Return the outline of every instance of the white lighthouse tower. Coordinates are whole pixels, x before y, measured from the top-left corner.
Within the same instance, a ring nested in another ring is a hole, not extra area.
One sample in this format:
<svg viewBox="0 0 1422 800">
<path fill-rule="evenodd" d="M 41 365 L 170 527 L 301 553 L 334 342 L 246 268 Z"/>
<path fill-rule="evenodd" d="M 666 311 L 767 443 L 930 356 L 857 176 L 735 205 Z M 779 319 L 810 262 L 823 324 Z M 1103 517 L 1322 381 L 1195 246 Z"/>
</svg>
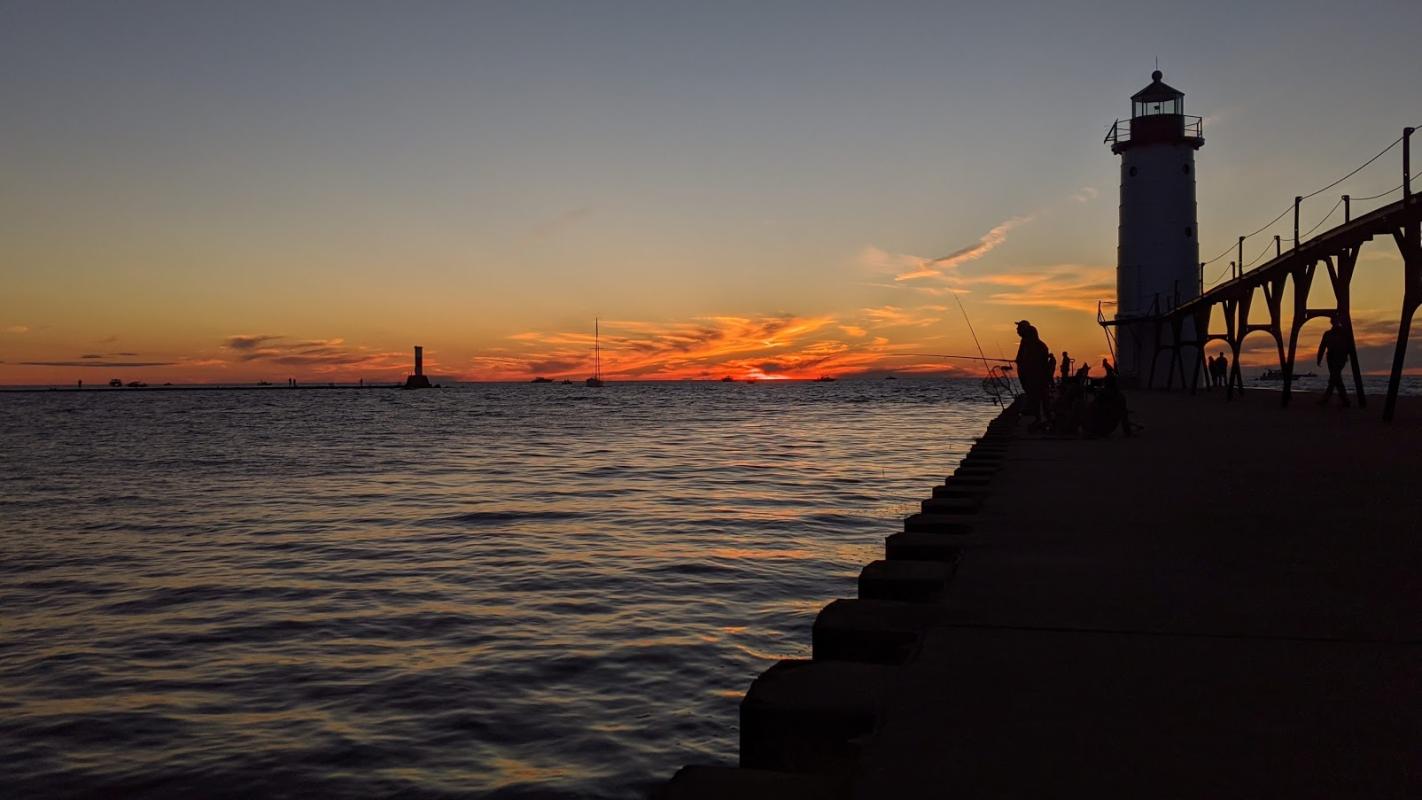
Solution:
<svg viewBox="0 0 1422 800">
<path fill-rule="evenodd" d="M 1198 296 L 1200 289 L 1195 184 L 1195 151 L 1203 145 L 1201 118 L 1184 115 L 1183 93 L 1162 82 L 1162 72 L 1154 71 L 1151 84 L 1132 96 L 1132 118 L 1116 122 L 1105 140 L 1121 158 L 1117 280 L 1117 364 L 1123 381 L 1142 386 L 1150 375 L 1156 347 L 1153 325 L 1131 323 L 1132 319 L 1152 316 Z"/>
</svg>

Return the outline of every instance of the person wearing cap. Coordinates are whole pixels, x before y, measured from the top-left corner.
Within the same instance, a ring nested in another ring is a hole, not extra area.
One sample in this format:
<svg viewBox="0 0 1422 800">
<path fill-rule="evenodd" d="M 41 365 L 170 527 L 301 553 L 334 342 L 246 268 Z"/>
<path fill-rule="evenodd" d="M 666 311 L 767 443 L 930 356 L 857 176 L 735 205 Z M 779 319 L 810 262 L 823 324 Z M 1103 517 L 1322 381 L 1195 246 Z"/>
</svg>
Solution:
<svg viewBox="0 0 1422 800">
<path fill-rule="evenodd" d="M 1015 361 L 1023 391 L 1024 415 L 1036 418 L 1039 423 L 1043 421 L 1043 404 L 1048 379 L 1047 355 L 1050 350 L 1041 340 L 1037 329 L 1024 319 L 1016 323 L 1016 329 L 1021 340 Z"/>
</svg>

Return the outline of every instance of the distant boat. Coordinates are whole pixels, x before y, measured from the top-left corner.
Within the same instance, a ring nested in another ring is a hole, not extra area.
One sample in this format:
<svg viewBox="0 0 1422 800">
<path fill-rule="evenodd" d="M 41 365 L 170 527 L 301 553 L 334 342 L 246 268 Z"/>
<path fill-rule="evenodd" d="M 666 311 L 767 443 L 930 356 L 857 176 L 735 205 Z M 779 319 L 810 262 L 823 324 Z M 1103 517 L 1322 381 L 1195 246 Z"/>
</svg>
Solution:
<svg viewBox="0 0 1422 800">
<path fill-rule="evenodd" d="M 734 382 L 733 376 L 728 375 L 719 380 L 722 382 Z"/>
<path fill-rule="evenodd" d="M 587 387 L 596 388 L 600 388 L 604 386 L 604 382 L 601 377 L 600 372 L 600 341 L 599 322 L 595 317 L 594 373 L 593 376 L 586 379 L 585 383 Z"/>
<path fill-rule="evenodd" d="M 133 388 L 142 388 L 147 387 L 147 384 L 141 381 L 132 381 L 127 384 L 128 387 Z"/>
<path fill-rule="evenodd" d="M 889 375 L 884 378 L 886 380 L 897 380 L 897 377 L 893 375 Z"/>
<path fill-rule="evenodd" d="M 114 378 L 109 381 L 108 386 L 115 388 L 121 388 L 123 385 L 122 379 Z"/>
<path fill-rule="evenodd" d="M 831 376 L 823 375 L 813 380 L 816 382 L 835 382 L 837 379 Z"/>
<path fill-rule="evenodd" d="M 273 385 L 269 382 L 265 381 L 260 381 L 256 384 L 259 386 L 269 386 Z"/>
<path fill-rule="evenodd" d="M 570 385 L 574 382 L 568 379 L 565 379 L 561 381 L 562 386 L 563 385 Z"/>
<path fill-rule="evenodd" d="M 540 376 L 535 378 L 530 382 L 537 384 L 549 383 L 553 383 L 552 379 Z"/>
</svg>

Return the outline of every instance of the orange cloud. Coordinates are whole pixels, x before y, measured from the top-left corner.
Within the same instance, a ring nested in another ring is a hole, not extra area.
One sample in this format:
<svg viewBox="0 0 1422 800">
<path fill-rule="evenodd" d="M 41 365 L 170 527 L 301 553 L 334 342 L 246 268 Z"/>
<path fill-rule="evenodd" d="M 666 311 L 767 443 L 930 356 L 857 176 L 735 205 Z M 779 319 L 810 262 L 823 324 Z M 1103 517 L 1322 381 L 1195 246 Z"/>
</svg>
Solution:
<svg viewBox="0 0 1422 800">
<path fill-rule="evenodd" d="M 963 280 L 965 285 L 985 287 L 988 291 L 987 301 L 995 304 L 1045 308 L 1055 308 L 1072 311 L 1096 312 L 1098 300 L 1113 298 L 1115 291 L 1115 272 L 1113 268 L 1078 265 L 1059 265 L 1033 271 L 981 276 Z"/>
<path fill-rule="evenodd" d="M 901 370 L 904 364 L 893 356 L 896 350 L 913 350 L 912 343 L 891 345 L 886 337 L 868 338 L 873 327 L 918 327 L 937 320 L 919 311 L 885 307 L 863 311 L 863 319 L 842 320 L 832 315 L 707 316 L 684 322 L 605 320 L 601 323 L 604 374 L 613 378 L 644 379 L 719 378 L 723 376 L 764 379 L 811 378 L 824 374 L 841 375 L 877 369 Z M 524 332 L 511 337 L 509 346 L 472 358 L 470 378 L 520 380 L 536 375 L 578 379 L 591 373 L 592 332 Z M 915 365 L 914 370 L 951 371 L 951 364 Z"/>
<path fill-rule="evenodd" d="M 933 306 L 920 309 L 907 310 L 893 305 L 887 305 L 880 307 L 863 309 L 862 314 L 873 322 L 882 327 L 921 327 L 933 324 L 941 320 L 940 316 L 922 313 L 926 310 L 939 311 L 944 309 L 940 306 Z"/>
</svg>

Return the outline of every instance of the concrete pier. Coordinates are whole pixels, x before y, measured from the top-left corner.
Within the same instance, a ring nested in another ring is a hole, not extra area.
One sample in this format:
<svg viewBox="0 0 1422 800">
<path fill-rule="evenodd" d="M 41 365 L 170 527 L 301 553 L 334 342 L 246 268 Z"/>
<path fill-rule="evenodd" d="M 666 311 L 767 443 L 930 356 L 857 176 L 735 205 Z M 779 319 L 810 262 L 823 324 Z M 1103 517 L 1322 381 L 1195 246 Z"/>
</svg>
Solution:
<svg viewBox="0 0 1422 800">
<path fill-rule="evenodd" d="M 1409 397 L 1391 426 L 1369 411 L 1315 407 L 1305 395 L 1284 411 L 1273 393 L 1259 391 L 1227 405 L 1218 397 L 1137 393 L 1129 398 L 1142 434 L 1101 440 L 1033 438 L 1002 417 L 943 486 L 971 476 L 987 494 L 936 493 L 931 512 L 912 515 L 860 578 L 860 598 L 830 602 L 814 623 L 814 661 L 781 664 L 873 667 L 865 676 L 786 685 L 781 665 L 756 682 L 747 704 L 803 708 L 810 744 L 796 745 L 794 724 L 748 725 L 743 705 L 742 764 L 771 772 L 714 771 L 721 796 L 772 797 L 766 773 L 820 778 L 825 783 L 794 783 L 796 796 L 852 798 L 1106 796 L 1231 797 L 1422 797 L 1422 588 L 1422 403 Z M 667 785 L 665 797 L 705 797 L 693 770 Z M 747 752 L 833 754 L 828 767 L 812 758 L 746 761 Z"/>
</svg>

